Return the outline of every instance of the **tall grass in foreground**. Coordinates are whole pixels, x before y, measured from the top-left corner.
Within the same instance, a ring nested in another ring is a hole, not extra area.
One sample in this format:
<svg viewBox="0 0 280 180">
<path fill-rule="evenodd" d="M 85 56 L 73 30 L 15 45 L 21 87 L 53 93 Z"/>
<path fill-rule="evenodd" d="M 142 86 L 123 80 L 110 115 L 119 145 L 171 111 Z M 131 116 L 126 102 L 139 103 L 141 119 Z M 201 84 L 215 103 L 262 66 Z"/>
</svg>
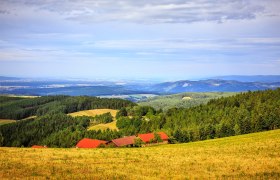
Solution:
<svg viewBox="0 0 280 180">
<path fill-rule="evenodd" d="M 0 179 L 21 178 L 50 179 L 67 179 L 71 178 L 80 179 L 105 179 L 103 178 L 131 179 L 210 179 L 280 179 L 280 130 L 271 131 L 244 135 L 184 144 L 166 145 L 143 148 L 125 148 L 103 149 L 42 149 L 20 148 L 0 148 Z"/>
</svg>

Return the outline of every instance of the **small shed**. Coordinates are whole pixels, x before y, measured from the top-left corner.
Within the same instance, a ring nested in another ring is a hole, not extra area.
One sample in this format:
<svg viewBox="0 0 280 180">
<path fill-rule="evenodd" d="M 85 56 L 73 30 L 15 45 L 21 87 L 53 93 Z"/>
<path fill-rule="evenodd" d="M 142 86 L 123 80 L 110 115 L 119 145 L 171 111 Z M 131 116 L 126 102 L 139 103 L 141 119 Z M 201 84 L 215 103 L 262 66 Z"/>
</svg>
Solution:
<svg viewBox="0 0 280 180">
<path fill-rule="evenodd" d="M 129 146 L 134 144 L 136 142 L 134 142 L 136 138 L 136 136 L 129 136 L 125 137 L 116 139 L 114 139 L 108 144 L 111 144 L 117 147 Z"/>
<path fill-rule="evenodd" d="M 85 138 L 81 140 L 77 143 L 76 147 L 79 148 L 96 148 L 101 147 L 99 146 L 103 144 L 104 145 L 108 142 L 106 141 L 94 139 Z"/>
</svg>

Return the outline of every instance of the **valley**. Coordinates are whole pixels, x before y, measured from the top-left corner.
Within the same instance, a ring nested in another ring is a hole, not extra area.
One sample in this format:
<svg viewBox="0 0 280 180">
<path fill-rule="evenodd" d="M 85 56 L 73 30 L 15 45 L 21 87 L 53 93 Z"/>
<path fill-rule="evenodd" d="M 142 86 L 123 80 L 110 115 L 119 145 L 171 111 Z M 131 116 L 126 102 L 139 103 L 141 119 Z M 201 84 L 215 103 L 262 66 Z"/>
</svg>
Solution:
<svg viewBox="0 0 280 180">
<path fill-rule="evenodd" d="M 164 82 L 136 81 L 122 80 L 118 81 L 84 80 L 72 80 L 48 79 L 44 80 L 38 79 L 34 79 L 18 78 L 16 79 L 8 77 L 0 77 L 0 94 L 4 94 L 12 96 L 23 96 L 28 97 L 54 95 L 85 96 L 98 96 L 104 98 L 117 98 L 126 99 L 135 102 L 141 101 L 161 95 L 168 95 L 189 92 L 244 92 L 249 90 L 254 91 L 258 90 L 275 89 L 280 87 L 280 76 L 252 76 L 222 77 L 224 76 L 213 79 L 187 80 Z M 244 81 L 246 80 L 252 80 L 250 81 Z"/>
</svg>

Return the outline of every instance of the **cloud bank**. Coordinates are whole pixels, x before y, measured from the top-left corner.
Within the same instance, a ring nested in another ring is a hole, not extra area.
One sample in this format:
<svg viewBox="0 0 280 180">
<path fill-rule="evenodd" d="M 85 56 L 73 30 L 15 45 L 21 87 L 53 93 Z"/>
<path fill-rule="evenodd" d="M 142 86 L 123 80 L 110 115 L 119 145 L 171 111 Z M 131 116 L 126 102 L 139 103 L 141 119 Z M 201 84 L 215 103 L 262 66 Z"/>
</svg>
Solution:
<svg viewBox="0 0 280 180">
<path fill-rule="evenodd" d="M 229 20 L 253 19 L 257 16 L 278 16 L 279 13 L 275 7 L 280 5 L 279 1 L 275 0 L 262 1 L 256 0 L 215 0 L 211 1 L 203 0 L 191 0 L 187 1 L 183 0 L 142 0 L 140 1 L 130 0 L 65 0 L 61 1 L 53 0 L 6 0 L 0 10 L 0 14 L 7 14 L 8 12 L 16 14 L 29 9 L 32 8 L 34 12 L 46 11 L 58 14 L 69 20 L 74 20 L 83 23 L 110 22 L 121 22 L 144 23 L 152 24 L 155 23 L 186 23 L 212 21 L 220 23 Z"/>
<path fill-rule="evenodd" d="M 206 75 L 210 76 L 232 74 L 280 74 L 280 0 L 274 0 L 2 0 L 0 8 L 0 72 L 4 75 L 15 75 L 45 76 L 49 75 L 51 70 L 53 76 L 110 76 L 117 77 L 121 75 L 130 77 L 135 76 L 142 76 L 151 77 L 160 76 L 164 77 L 175 76 L 181 79 L 188 75 Z"/>
</svg>

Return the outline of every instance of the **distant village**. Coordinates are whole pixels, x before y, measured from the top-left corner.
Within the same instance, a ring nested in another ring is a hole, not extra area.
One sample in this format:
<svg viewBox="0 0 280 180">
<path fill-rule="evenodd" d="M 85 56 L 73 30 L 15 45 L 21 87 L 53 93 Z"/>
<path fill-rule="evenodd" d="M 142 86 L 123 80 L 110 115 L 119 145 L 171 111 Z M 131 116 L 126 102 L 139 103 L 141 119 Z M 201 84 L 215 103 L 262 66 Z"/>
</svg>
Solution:
<svg viewBox="0 0 280 180">
<path fill-rule="evenodd" d="M 113 148 L 114 147 L 142 147 L 155 145 L 160 144 L 168 144 L 169 140 L 169 138 L 167 134 L 163 132 L 159 132 L 157 133 L 153 133 L 139 134 L 136 136 L 127 136 L 120 138 L 114 139 L 110 141 L 107 141 L 95 139 L 84 138 L 77 143 L 76 148 L 102 148 L 109 147 Z M 47 146 L 33 145 L 32 148 L 47 148 Z"/>
</svg>

